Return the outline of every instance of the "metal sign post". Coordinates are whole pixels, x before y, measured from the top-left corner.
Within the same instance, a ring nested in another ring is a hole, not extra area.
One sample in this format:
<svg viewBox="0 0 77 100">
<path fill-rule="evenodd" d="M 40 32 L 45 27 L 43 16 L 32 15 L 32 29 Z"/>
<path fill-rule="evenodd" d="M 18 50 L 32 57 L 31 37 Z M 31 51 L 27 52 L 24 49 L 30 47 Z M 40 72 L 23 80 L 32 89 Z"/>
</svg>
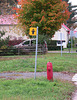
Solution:
<svg viewBox="0 0 77 100">
<path fill-rule="evenodd" d="M 72 41 L 73 34 L 73 30 L 70 31 L 71 39 L 71 54 L 73 50 L 72 49 L 72 45 L 73 39 Z"/>
<path fill-rule="evenodd" d="M 37 54 L 38 42 L 38 28 L 37 26 L 37 30 L 36 39 L 36 49 L 35 60 L 35 68 L 34 79 L 36 79 L 36 73 L 37 61 Z"/>
<path fill-rule="evenodd" d="M 61 45 L 61 57 L 62 55 L 62 33 L 60 33 Z"/>
</svg>

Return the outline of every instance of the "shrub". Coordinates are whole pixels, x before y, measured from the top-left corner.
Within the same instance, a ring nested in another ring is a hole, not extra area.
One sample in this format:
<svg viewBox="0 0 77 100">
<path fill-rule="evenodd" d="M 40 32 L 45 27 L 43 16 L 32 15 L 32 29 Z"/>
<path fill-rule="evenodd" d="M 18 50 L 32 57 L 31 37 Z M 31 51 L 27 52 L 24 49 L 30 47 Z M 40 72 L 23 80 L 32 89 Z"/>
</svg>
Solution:
<svg viewBox="0 0 77 100">
<path fill-rule="evenodd" d="M 0 47 L 2 48 L 0 49 L 7 49 L 9 47 L 5 45 L 4 45 Z"/>
<path fill-rule="evenodd" d="M 67 45 L 67 48 L 71 48 L 71 39 L 69 39 L 69 41 Z M 72 47 L 74 47 L 74 39 L 72 39 Z"/>
<path fill-rule="evenodd" d="M 57 46 L 57 41 L 55 40 L 49 40 L 47 43 L 48 50 L 61 50 L 61 46 Z M 62 48 L 63 50 L 63 47 Z"/>
<path fill-rule="evenodd" d="M 3 49 L 5 48 L 5 50 L 8 46 L 9 37 L 8 37 L 5 39 L 1 39 L 2 36 L 6 34 L 5 33 L 4 31 L 0 31 L 0 48 Z"/>
<path fill-rule="evenodd" d="M 22 42 L 24 40 L 9 40 L 8 44 L 9 46 L 13 46 L 18 44 Z"/>
</svg>

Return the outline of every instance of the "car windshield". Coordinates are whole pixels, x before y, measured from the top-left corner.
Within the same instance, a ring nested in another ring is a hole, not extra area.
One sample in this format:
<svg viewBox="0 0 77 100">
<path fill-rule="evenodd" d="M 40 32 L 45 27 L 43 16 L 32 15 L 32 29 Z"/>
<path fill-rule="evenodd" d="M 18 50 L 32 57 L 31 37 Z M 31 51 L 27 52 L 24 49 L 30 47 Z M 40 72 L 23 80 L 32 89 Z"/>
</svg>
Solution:
<svg viewBox="0 0 77 100">
<path fill-rule="evenodd" d="M 25 45 L 29 44 L 30 41 L 26 41 L 22 44 Z"/>
<path fill-rule="evenodd" d="M 36 42 L 37 41 L 33 40 L 32 39 L 31 44 L 36 44 Z"/>
</svg>

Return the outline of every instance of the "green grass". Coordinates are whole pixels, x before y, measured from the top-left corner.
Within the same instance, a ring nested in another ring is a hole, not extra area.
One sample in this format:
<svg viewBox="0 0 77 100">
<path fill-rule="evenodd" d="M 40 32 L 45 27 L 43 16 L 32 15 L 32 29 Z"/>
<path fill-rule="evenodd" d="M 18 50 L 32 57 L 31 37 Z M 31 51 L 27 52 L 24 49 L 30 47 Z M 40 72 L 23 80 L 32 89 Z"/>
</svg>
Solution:
<svg viewBox="0 0 77 100">
<path fill-rule="evenodd" d="M 47 62 L 50 62 L 48 61 L 52 62 L 53 68 L 54 73 L 56 70 L 57 72 L 64 71 L 72 72 L 76 73 L 77 71 L 77 53 L 73 54 L 72 52 L 72 54 L 66 53 L 67 54 L 62 54 L 62 56 L 61 58 L 61 54 L 54 54 L 50 53 L 52 54 L 40 55 L 38 55 L 37 60 L 37 71 L 39 72 L 48 70 L 47 69 Z M 26 56 L 27 55 L 23 56 L 8 56 L 0 58 L 0 72 L 9 71 L 9 72 L 12 71 L 20 72 L 21 71 L 26 72 L 27 70 L 27 72 L 31 71 L 29 72 L 34 72 L 35 64 L 35 55 L 29 56 L 30 55 Z"/>
<path fill-rule="evenodd" d="M 46 79 L 47 78 L 42 77 L 35 80 L 33 79 L 28 79 L 12 80 L 2 80 L 1 78 L 0 83 L 0 100 L 69 100 L 71 97 L 71 95 L 73 91 L 75 88 L 73 84 L 66 81 L 54 80 L 54 82 L 51 82 Z"/>
<path fill-rule="evenodd" d="M 42 77 L 40 78 L 35 79 L 37 80 L 32 79 L 28 79 L 12 80 L 8 80 L 0 79 L 0 100 L 69 100 L 71 98 L 71 94 L 75 89 L 74 85 L 71 82 L 58 80 L 54 80 L 54 82 L 51 82 L 46 79 L 47 78 Z M 47 69 L 47 62 L 52 62 L 53 67 L 53 71 L 58 71 L 56 72 L 64 71 L 73 72 L 77 72 L 77 56 L 76 52 L 74 55 L 73 53 L 71 54 L 67 53 L 62 55 L 62 57 L 61 58 L 61 54 L 54 54 L 50 53 L 52 54 L 40 55 L 38 55 L 37 60 L 37 71 L 41 72 L 42 71 L 46 71 Z M 9 71 L 9 72 L 11 71 L 22 72 L 20 71 L 26 72 L 27 70 L 27 72 L 31 71 L 34 72 L 35 66 L 35 55 L 26 55 L 22 56 L 8 56 L 0 57 L 0 72 Z"/>
<path fill-rule="evenodd" d="M 73 48 L 70 47 L 70 52 L 71 50 L 72 49 L 72 51 L 76 51 L 77 49 L 77 48 L 73 47 Z M 63 51 L 69 51 L 69 48 L 64 48 Z"/>
</svg>

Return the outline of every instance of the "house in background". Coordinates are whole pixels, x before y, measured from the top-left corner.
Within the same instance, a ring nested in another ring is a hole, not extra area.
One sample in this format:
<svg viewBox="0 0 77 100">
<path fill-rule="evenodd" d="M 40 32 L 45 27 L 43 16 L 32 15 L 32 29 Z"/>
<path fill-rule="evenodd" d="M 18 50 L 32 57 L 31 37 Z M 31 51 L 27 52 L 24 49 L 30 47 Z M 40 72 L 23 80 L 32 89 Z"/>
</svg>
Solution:
<svg viewBox="0 0 77 100">
<path fill-rule="evenodd" d="M 10 40 L 17 40 L 21 39 L 26 40 L 28 38 L 25 34 L 25 36 L 21 35 L 24 33 L 23 28 L 22 30 L 19 26 L 18 28 L 18 24 L 16 20 L 15 20 L 13 15 L 3 15 L 5 16 L 1 15 L 0 16 L 0 31 L 4 31 L 5 33 L 5 35 L 1 38 L 4 39 L 9 36 Z"/>
<path fill-rule="evenodd" d="M 57 40 L 57 46 L 61 46 L 61 41 L 62 39 L 62 44 L 63 48 L 67 48 L 68 40 L 69 42 L 70 29 L 64 24 L 62 24 L 62 26 L 60 30 L 56 31 L 53 37 L 52 36 L 52 40 Z"/>
<path fill-rule="evenodd" d="M 5 16 L 1 15 L 0 16 L 0 31 L 4 31 L 5 33 L 5 35 L 1 38 L 4 39 L 9 36 L 10 40 L 26 40 L 30 38 L 25 35 L 24 37 L 23 34 L 24 32 L 22 28 L 17 26 L 19 25 L 18 24 L 16 20 L 15 20 L 13 15 L 3 15 Z M 63 48 L 67 48 L 67 45 L 70 38 L 70 29 L 64 24 L 62 24 L 62 26 L 60 30 L 56 31 L 53 37 L 52 36 L 52 40 L 57 40 L 57 46 L 61 46 L 61 41 L 62 39 L 62 44 Z M 75 29 L 74 33 L 73 31 L 73 36 L 77 38 L 77 30 Z"/>
<path fill-rule="evenodd" d="M 77 38 L 77 28 L 75 28 L 73 34 L 74 37 Z"/>
</svg>

